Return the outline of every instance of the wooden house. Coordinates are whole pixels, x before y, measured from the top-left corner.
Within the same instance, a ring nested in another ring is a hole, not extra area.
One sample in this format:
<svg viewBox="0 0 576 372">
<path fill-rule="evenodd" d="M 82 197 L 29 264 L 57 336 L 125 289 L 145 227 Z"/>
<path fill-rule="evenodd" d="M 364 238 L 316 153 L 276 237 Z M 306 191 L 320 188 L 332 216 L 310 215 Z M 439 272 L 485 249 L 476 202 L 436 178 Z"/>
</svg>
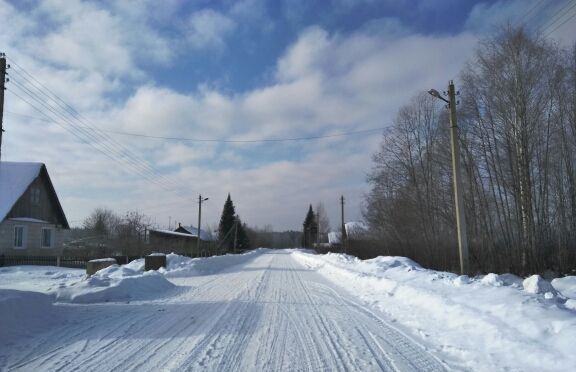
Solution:
<svg viewBox="0 0 576 372">
<path fill-rule="evenodd" d="M 201 251 L 197 252 L 198 229 L 193 226 L 183 226 L 179 224 L 178 228 L 173 231 L 168 230 L 150 229 L 148 232 L 148 238 L 151 248 L 154 252 L 169 253 L 175 253 L 183 255 L 200 256 L 205 256 L 210 254 L 210 250 L 214 250 L 216 246 L 215 240 L 210 233 L 204 230 L 200 229 Z"/>
<path fill-rule="evenodd" d="M 46 166 L 42 163 L 12 162 L 0 162 L 0 254 L 8 255 L 49 256 L 61 254 L 64 240 L 69 230 L 69 225 L 50 178 Z"/>
</svg>

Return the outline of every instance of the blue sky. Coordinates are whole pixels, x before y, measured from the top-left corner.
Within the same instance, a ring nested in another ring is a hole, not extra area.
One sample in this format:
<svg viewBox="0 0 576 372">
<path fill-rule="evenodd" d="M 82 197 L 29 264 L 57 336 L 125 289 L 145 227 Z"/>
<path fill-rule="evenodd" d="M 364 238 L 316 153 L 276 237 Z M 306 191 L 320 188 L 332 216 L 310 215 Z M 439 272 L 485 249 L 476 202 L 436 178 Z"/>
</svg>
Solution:
<svg viewBox="0 0 576 372">
<path fill-rule="evenodd" d="M 503 24 L 526 24 L 528 28 L 564 45 L 574 43 L 575 27 L 570 1 L 514 0 L 505 1 L 399 0 L 266 1 L 262 0 L 217 1 L 88 1 L 74 0 L 0 1 L 0 17 L 9 23 L 0 35 L 0 48 L 14 64 L 7 94 L 2 160 L 45 162 L 72 225 L 78 225 L 96 207 L 109 207 L 120 213 L 135 209 L 150 215 L 160 227 L 167 227 L 169 219 L 187 224 L 196 223 L 197 206 L 194 200 L 200 192 L 211 199 L 203 208 L 204 224 L 216 225 L 227 193 L 231 193 L 241 217 L 250 225 L 271 225 L 278 230 L 300 228 L 309 204 L 324 203 L 334 227 L 338 225 L 338 196 L 345 195 L 347 220 L 360 220 L 363 196 L 368 189 L 365 179 L 382 136 L 377 133 L 332 137 L 313 141 L 234 143 L 163 140 L 122 135 L 118 132 L 168 137 L 229 140 L 253 140 L 321 136 L 386 127 L 392 122 L 398 109 L 413 96 L 432 87 L 440 89 L 459 72 L 472 55 L 477 42 Z M 82 121 L 49 111 L 22 90 L 28 73 L 83 115 Z M 80 133 L 89 125 L 89 135 Z"/>
</svg>

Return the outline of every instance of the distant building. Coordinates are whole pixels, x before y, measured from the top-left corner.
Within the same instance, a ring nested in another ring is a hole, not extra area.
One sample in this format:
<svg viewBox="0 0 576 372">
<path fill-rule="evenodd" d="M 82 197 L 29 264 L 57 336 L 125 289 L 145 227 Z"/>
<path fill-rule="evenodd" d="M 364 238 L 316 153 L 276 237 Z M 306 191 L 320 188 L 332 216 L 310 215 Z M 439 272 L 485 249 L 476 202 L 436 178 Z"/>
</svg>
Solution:
<svg viewBox="0 0 576 372">
<path fill-rule="evenodd" d="M 184 226 L 180 225 L 175 231 L 156 229 L 150 229 L 148 232 L 148 237 L 151 250 L 155 252 L 166 253 L 175 253 L 183 255 L 202 256 L 206 256 L 210 250 L 215 248 L 215 240 L 212 234 L 204 230 L 200 229 L 201 248 L 201 252 L 197 252 L 197 246 L 198 232 L 196 227 L 192 226 Z"/>
<path fill-rule="evenodd" d="M 188 234 L 193 236 L 196 237 L 198 236 L 198 228 L 191 225 L 192 226 L 183 226 L 179 223 L 179 227 L 173 231 Z M 206 231 L 207 230 L 200 229 L 200 239 L 203 241 L 211 241 L 215 240 L 210 232 Z"/>
<path fill-rule="evenodd" d="M 361 222 L 352 221 L 345 223 L 346 236 L 349 241 L 364 240 L 369 228 L 365 224 Z M 341 247 L 342 234 L 340 230 L 336 232 L 328 232 L 328 243 L 330 248 L 334 250 L 340 249 Z"/>
<path fill-rule="evenodd" d="M 0 162 L 0 254 L 11 255 L 45 256 L 61 254 L 64 240 L 69 230 L 69 225 L 44 163 L 12 162 Z"/>
</svg>

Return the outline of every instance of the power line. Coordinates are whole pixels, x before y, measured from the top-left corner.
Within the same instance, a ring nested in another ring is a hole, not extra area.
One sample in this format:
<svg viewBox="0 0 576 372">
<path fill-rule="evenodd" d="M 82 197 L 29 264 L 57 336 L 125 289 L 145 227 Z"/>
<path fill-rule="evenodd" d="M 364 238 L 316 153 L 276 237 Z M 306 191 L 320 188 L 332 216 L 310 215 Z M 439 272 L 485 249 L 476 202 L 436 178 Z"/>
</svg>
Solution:
<svg viewBox="0 0 576 372">
<path fill-rule="evenodd" d="M 520 17 L 516 24 L 518 26 L 524 22 L 530 14 L 542 4 L 546 0 L 541 0 L 536 2 L 535 3 L 527 12 L 526 12 Z"/>
<path fill-rule="evenodd" d="M 146 161 L 142 160 L 129 149 L 101 131 L 100 129 L 93 125 L 87 124 L 87 119 L 83 118 L 77 111 L 26 71 L 14 61 L 10 59 L 11 62 L 19 68 L 14 71 L 29 84 L 38 90 L 39 93 L 50 101 L 56 104 L 56 108 L 63 109 L 67 115 L 78 121 L 88 125 L 79 125 L 73 122 L 67 122 L 87 136 L 96 141 L 103 141 L 107 147 L 107 150 L 115 152 L 123 159 L 129 163 L 155 178 L 159 178 L 162 182 L 167 184 L 172 183 L 172 187 L 178 188 L 178 185 L 163 176 Z M 46 101 L 41 99 L 41 104 L 45 105 Z M 29 75 L 30 79 L 26 78 L 23 74 Z M 93 131 L 81 130 L 87 128 Z M 50 92 L 51 95 L 47 94 L 46 91 Z M 38 88 L 38 84 L 42 89 Z M 37 94 L 35 97 L 38 98 Z"/>
<path fill-rule="evenodd" d="M 103 146 L 105 148 L 100 148 L 96 143 L 90 142 L 90 138 L 83 137 L 83 133 L 73 126 L 68 126 L 62 123 L 61 121 L 50 118 L 49 120 L 67 131 L 84 143 L 90 146 L 114 162 L 120 162 L 120 160 L 110 154 L 115 152 Z M 17 93 L 14 89 L 10 89 L 9 92 L 27 104 L 39 113 L 47 116 L 44 110 L 48 110 L 54 115 L 59 116 L 60 114 L 52 109 L 43 105 L 36 100 L 32 94 L 23 89 L 19 90 L 23 95 Z M 167 186 L 151 178 L 140 170 L 133 167 L 133 172 L 166 189 Z M 27 95 L 32 100 L 36 102 L 36 104 L 22 96 Z M 61 118 L 65 122 L 69 121 L 65 118 Z"/>
<path fill-rule="evenodd" d="M 111 144 L 106 142 L 107 138 L 100 135 L 101 138 L 88 131 L 85 127 L 77 125 L 70 117 L 49 104 L 46 100 L 42 100 L 40 96 L 31 90 L 16 79 L 10 80 L 14 83 L 13 87 L 18 89 L 23 95 L 18 94 L 12 88 L 10 92 L 29 105 L 38 112 L 76 137 L 82 142 L 89 145 L 113 161 L 123 164 L 123 160 L 133 173 L 140 175 L 150 182 L 155 184 L 169 191 L 174 191 L 173 186 L 168 183 L 165 177 L 155 174 L 134 159 L 127 157 L 127 152 L 120 149 L 116 148 Z M 47 114 L 46 110 L 58 118 L 57 120 Z M 27 95 L 35 104 L 22 96 Z M 188 198 L 183 197 L 184 193 L 181 197 L 188 201 Z M 63 122 L 68 124 L 67 126 Z"/>
<path fill-rule="evenodd" d="M 552 27 L 573 9 L 576 5 L 576 0 L 571 2 L 567 2 L 564 6 L 560 8 L 551 16 L 549 20 L 545 25 L 540 28 L 541 34 L 548 33 L 545 35 L 548 36 L 555 31 L 569 20 L 575 16 L 569 18 L 551 31 L 547 33 L 547 31 Z"/>
<path fill-rule="evenodd" d="M 178 137 L 156 136 L 137 133 L 108 130 L 99 129 L 102 131 L 115 134 L 134 137 L 156 139 L 176 141 L 203 142 L 232 143 L 249 143 L 272 142 L 284 142 L 303 141 L 323 139 L 329 138 L 349 136 L 372 133 L 387 129 L 387 127 L 379 127 L 370 129 L 337 133 L 336 134 L 301 137 L 277 138 L 240 140 L 228 139 L 206 139 L 194 138 Z M 6 113 L 27 118 L 49 122 L 52 120 L 9 111 L 5 111 Z"/>
<path fill-rule="evenodd" d="M 552 34 L 561 27 L 569 21 L 573 19 L 576 15 L 576 10 L 570 17 L 566 19 L 555 27 L 555 28 L 548 32 L 545 36 L 547 37 Z M 573 6 L 576 6 L 576 2 L 572 7 L 571 9 L 575 7 Z"/>
<path fill-rule="evenodd" d="M 130 166 L 137 169 L 136 173 L 152 180 L 154 184 L 162 185 L 166 190 L 173 191 L 172 188 L 177 189 L 183 187 L 162 175 L 146 161 L 142 160 L 129 149 L 101 131 L 101 130 L 93 125 L 79 125 L 75 122 L 78 121 L 87 124 L 87 120 L 84 117 L 57 95 L 51 91 L 18 64 L 11 59 L 11 62 L 19 68 L 15 70 L 19 76 L 28 84 L 37 89 L 38 93 L 33 92 L 22 84 L 17 84 L 21 88 L 27 91 L 25 93 L 54 114 L 60 114 L 58 116 L 69 124 L 76 135 L 85 136 L 97 143 L 91 146 L 98 145 L 113 153 Z M 55 109 L 65 110 L 65 115 L 60 112 L 54 112 Z M 44 110 L 37 110 L 46 117 Z M 44 121 L 55 121 L 52 117 Z M 84 138 L 81 142 L 91 143 Z M 41 99 L 38 94 L 41 94 L 45 99 Z M 22 74 L 29 75 L 29 79 Z M 184 195 L 191 190 L 187 189 Z M 47 94 L 46 90 L 52 94 Z M 51 105 L 55 102 L 56 106 Z M 32 82 L 31 79 L 37 83 Z"/>
</svg>

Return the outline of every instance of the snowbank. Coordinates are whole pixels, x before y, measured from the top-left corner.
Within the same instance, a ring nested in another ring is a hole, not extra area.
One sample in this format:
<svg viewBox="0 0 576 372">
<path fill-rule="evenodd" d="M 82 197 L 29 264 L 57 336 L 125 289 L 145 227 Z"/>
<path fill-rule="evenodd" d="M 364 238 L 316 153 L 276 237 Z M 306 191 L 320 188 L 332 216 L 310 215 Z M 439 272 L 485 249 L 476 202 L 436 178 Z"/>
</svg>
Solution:
<svg viewBox="0 0 576 372">
<path fill-rule="evenodd" d="M 85 275 L 85 270 L 48 266 L 42 266 L 22 265 L 20 266 L 13 266 L 0 268 L 0 288 L 12 289 L 24 291 L 31 291 L 44 293 L 48 292 L 61 283 L 82 279 Z"/>
<path fill-rule="evenodd" d="M 90 303 L 150 299 L 167 294 L 176 287 L 157 271 L 140 272 L 126 267 L 113 265 L 98 271 L 93 275 L 89 277 L 63 284 L 53 291 L 56 300 L 61 302 L 84 303 Z"/>
<path fill-rule="evenodd" d="M 441 357 L 466 369 L 481 371 L 508 370 L 514 371 L 527 370 L 568 370 L 576 365 L 576 355 L 573 344 L 576 339 L 576 312 L 571 310 L 573 303 L 556 292 L 549 283 L 539 277 L 532 277 L 525 280 L 510 274 L 499 275 L 491 274 L 476 278 L 424 269 L 411 260 L 401 257 L 380 257 L 366 261 L 340 254 L 315 255 L 294 251 L 294 257 L 309 268 L 314 269 L 382 311 L 408 332 L 429 342 Z M 562 280 L 556 285 L 573 287 L 570 280 Z"/>
<path fill-rule="evenodd" d="M 190 258 L 173 254 L 166 255 L 167 261 L 167 268 L 156 271 L 144 272 L 144 259 L 135 260 L 125 265 L 113 265 L 98 271 L 88 278 L 83 270 L 44 266 L 15 266 L 0 269 L 0 288 L 39 292 L 50 295 L 59 302 L 78 303 L 86 304 L 91 303 L 143 300 L 148 300 L 170 295 L 176 287 L 168 278 L 175 277 L 182 277 L 215 274 L 236 265 L 246 262 L 267 251 L 266 249 L 258 249 L 242 254 L 233 254 L 204 258 Z"/>
<path fill-rule="evenodd" d="M 554 288 L 564 296 L 571 299 L 576 299 L 576 276 L 565 276 L 567 277 L 553 279 L 551 283 Z"/>
<path fill-rule="evenodd" d="M 241 254 L 228 254 L 221 256 L 215 256 L 203 258 L 195 258 L 193 259 L 173 254 L 167 255 L 167 266 L 165 275 L 168 277 L 178 277 L 189 276 L 208 275 L 215 274 L 228 269 L 232 267 L 252 260 L 258 255 L 268 252 L 269 250 L 264 248 L 260 248 Z"/>
<path fill-rule="evenodd" d="M 221 256 L 215 256 L 203 258 L 192 258 L 171 253 L 166 255 L 167 267 L 157 271 L 167 277 L 181 277 L 205 275 L 209 275 L 217 273 L 233 266 L 241 264 L 253 259 L 258 255 L 268 252 L 269 250 L 265 248 L 261 248 L 240 254 L 228 254 Z M 138 259 L 122 266 L 133 270 L 143 272 L 144 268 L 144 259 Z"/>
</svg>

